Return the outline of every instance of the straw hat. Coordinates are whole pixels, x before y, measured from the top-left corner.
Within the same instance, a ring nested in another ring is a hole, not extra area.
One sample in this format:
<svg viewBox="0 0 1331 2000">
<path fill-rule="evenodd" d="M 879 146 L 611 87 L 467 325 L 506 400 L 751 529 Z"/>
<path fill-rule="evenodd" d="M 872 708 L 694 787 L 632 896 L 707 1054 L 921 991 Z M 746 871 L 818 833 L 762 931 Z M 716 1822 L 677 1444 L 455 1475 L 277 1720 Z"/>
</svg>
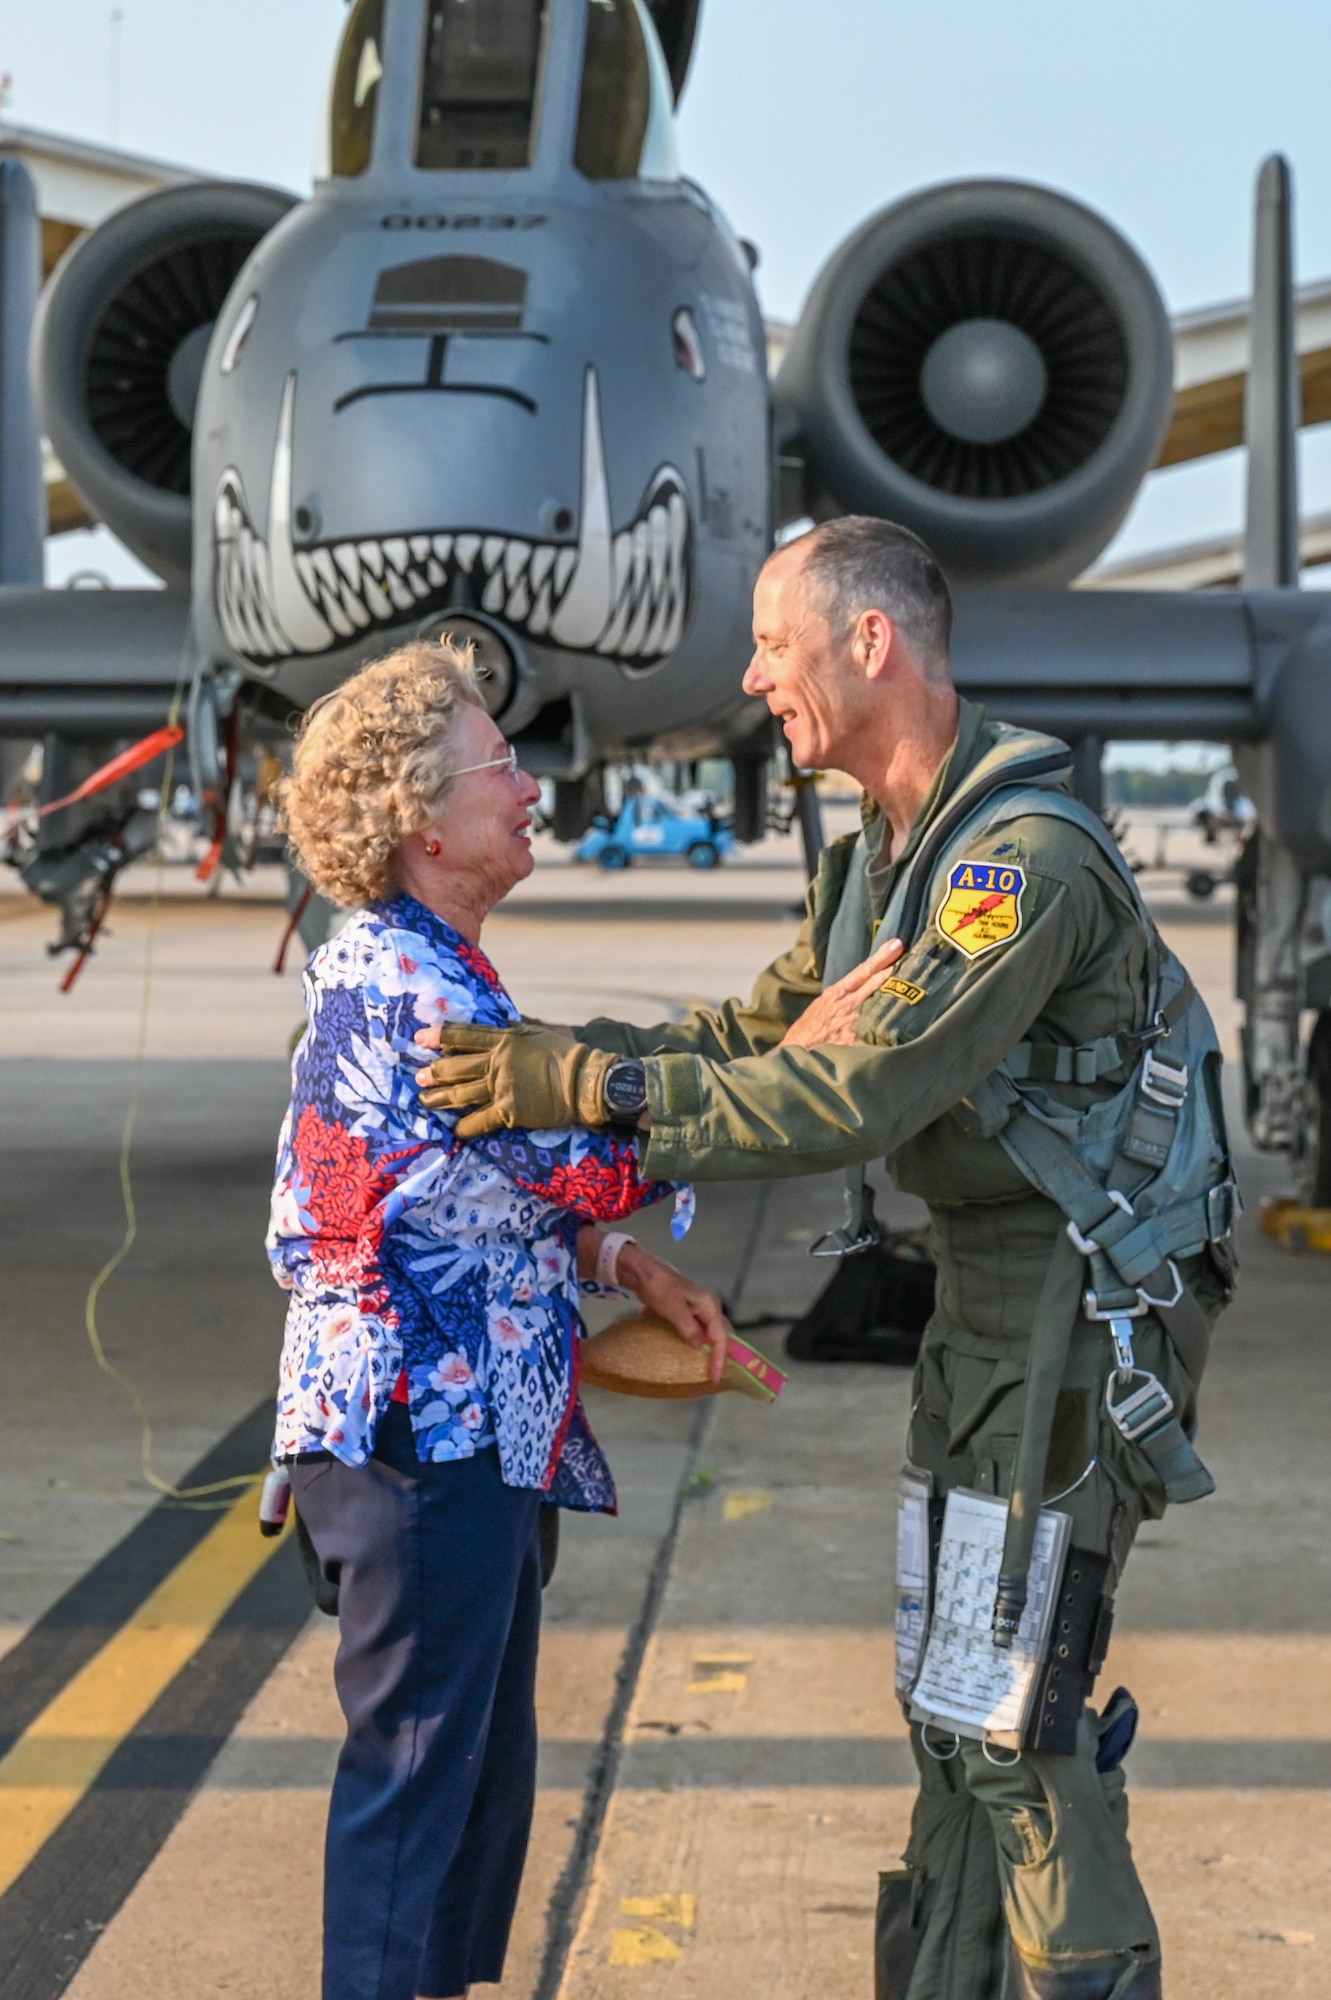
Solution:
<svg viewBox="0 0 1331 2000">
<path fill-rule="evenodd" d="M 650 1313 L 627 1316 L 583 1341 L 581 1349 L 581 1383 L 619 1393 L 658 1399 L 689 1399 L 734 1390 L 766 1404 L 774 1400 L 788 1379 L 751 1346 L 732 1335 L 728 1341 L 724 1373 L 719 1384 L 709 1380 L 710 1348 L 692 1346 L 666 1321 Z"/>
</svg>

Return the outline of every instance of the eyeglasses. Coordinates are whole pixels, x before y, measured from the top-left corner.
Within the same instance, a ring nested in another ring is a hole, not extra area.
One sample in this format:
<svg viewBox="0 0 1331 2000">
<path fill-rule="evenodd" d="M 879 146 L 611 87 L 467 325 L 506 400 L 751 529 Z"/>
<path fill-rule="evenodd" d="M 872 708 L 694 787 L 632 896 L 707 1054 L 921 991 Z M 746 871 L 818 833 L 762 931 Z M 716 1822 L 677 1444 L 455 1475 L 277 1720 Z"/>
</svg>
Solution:
<svg viewBox="0 0 1331 2000">
<path fill-rule="evenodd" d="M 462 776 L 491 769 L 504 769 L 515 782 L 519 775 L 519 764 L 515 746 L 510 744 L 503 756 L 445 774 L 449 780 Z"/>
</svg>

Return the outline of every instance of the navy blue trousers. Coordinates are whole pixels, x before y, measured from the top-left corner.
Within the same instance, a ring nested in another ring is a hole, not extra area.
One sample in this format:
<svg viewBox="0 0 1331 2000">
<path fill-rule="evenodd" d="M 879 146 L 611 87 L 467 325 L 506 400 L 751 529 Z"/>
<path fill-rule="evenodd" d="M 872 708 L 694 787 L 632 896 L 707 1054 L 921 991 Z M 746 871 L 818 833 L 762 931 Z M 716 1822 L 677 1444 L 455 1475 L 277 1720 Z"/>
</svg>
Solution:
<svg viewBox="0 0 1331 2000">
<path fill-rule="evenodd" d="M 505 1486 L 493 1447 L 465 1461 L 419 1463 L 406 1410 L 394 1405 L 381 1422 L 374 1458 L 355 1470 L 330 1457 L 303 1458 L 291 1466 L 294 1499 L 325 1572 L 339 1583 L 341 1639 L 334 1676 L 348 1729 L 331 1797 L 325 1863 L 323 2000 L 438 2000 L 500 1977 L 524 1862 L 534 1801 L 537 1746 L 534 1695 L 540 1616 L 539 1493 Z"/>
</svg>

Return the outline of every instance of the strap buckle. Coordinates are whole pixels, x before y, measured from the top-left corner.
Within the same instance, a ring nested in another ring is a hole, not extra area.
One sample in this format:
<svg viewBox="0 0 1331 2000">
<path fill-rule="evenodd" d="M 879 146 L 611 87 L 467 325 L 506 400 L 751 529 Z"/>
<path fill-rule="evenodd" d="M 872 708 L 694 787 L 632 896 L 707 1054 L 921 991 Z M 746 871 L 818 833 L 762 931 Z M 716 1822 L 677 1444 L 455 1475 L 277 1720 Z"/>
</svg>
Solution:
<svg viewBox="0 0 1331 2000">
<path fill-rule="evenodd" d="M 1206 1196 L 1207 1224 L 1209 1239 L 1214 1242 L 1223 1240 L 1232 1234 L 1235 1221 L 1243 1211 L 1242 1197 L 1236 1183 L 1231 1178 L 1211 1189 Z"/>
<path fill-rule="evenodd" d="M 1189 1080 L 1188 1065 L 1172 1063 L 1156 1055 L 1153 1049 L 1148 1047 L 1145 1052 L 1140 1088 L 1141 1094 L 1167 1109 L 1177 1111 L 1186 1099 Z"/>
<path fill-rule="evenodd" d="M 1066 1224 L 1066 1231 L 1069 1239 L 1081 1255 L 1089 1257 L 1101 1250 L 1102 1246 L 1092 1238 L 1083 1234 L 1073 1220 L 1069 1219 Z M 1109 1201 L 1129 1217 L 1135 1217 L 1135 1212 L 1130 1201 L 1120 1190 L 1105 1190 Z"/>
<path fill-rule="evenodd" d="M 1101 1307 L 1096 1290 L 1088 1288 L 1082 1294 L 1082 1309 L 1086 1319 L 1099 1323 L 1112 1323 L 1118 1320 L 1126 1321 L 1144 1317 L 1149 1309 L 1139 1291 L 1131 1305 L 1116 1305 Z"/>
<path fill-rule="evenodd" d="M 1184 1291 L 1184 1282 L 1173 1258 L 1165 1258 L 1165 1266 L 1172 1278 L 1174 1289 L 1171 1297 L 1159 1298 L 1151 1294 L 1142 1287 L 1138 1287 L 1138 1298 L 1147 1305 L 1169 1311 L 1180 1302 Z"/>
<path fill-rule="evenodd" d="M 1132 1368 L 1128 1376 L 1136 1376 L 1142 1384 L 1117 1403 L 1112 1399 L 1115 1382 L 1122 1382 L 1123 1376 L 1117 1373 L 1106 1386 L 1105 1401 L 1106 1412 L 1121 1434 L 1128 1442 L 1137 1443 L 1163 1426 L 1174 1414 L 1175 1406 L 1172 1398 L 1156 1376 L 1149 1371 Z"/>
</svg>

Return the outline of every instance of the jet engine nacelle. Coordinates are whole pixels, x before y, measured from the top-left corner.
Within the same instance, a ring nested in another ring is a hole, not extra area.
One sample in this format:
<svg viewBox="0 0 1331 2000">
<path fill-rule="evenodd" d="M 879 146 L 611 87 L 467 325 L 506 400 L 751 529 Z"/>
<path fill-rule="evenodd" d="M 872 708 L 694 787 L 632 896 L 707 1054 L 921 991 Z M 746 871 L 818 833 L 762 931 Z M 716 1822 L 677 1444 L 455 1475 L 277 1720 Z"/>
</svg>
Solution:
<svg viewBox="0 0 1331 2000">
<path fill-rule="evenodd" d="M 936 187 L 877 213 L 824 266 L 804 309 L 775 385 L 779 439 L 805 461 L 803 509 L 819 518 L 856 511 L 898 520 L 923 536 L 957 584 L 1064 584 L 1085 568 L 1111 539 L 1159 452 L 1171 411 L 1173 366 L 1172 331 L 1157 286 L 1137 252 L 1097 214 L 1048 189 L 1011 182 L 975 181 Z"/>
<path fill-rule="evenodd" d="M 170 585 L 188 586 L 192 551 L 190 472 L 195 399 L 213 326 L 235 279 L 257 244 L 293 205 L 293 197 L 276 189 L 249 183 L 197 183 L 158 191 L 122 208 L 75 244 L 62 260 L 40 302 L 32 343 L 33 386 L 42 423 L 71 481 L 90 511 L 105 522 L 138 557 Z"/>
</svg>

